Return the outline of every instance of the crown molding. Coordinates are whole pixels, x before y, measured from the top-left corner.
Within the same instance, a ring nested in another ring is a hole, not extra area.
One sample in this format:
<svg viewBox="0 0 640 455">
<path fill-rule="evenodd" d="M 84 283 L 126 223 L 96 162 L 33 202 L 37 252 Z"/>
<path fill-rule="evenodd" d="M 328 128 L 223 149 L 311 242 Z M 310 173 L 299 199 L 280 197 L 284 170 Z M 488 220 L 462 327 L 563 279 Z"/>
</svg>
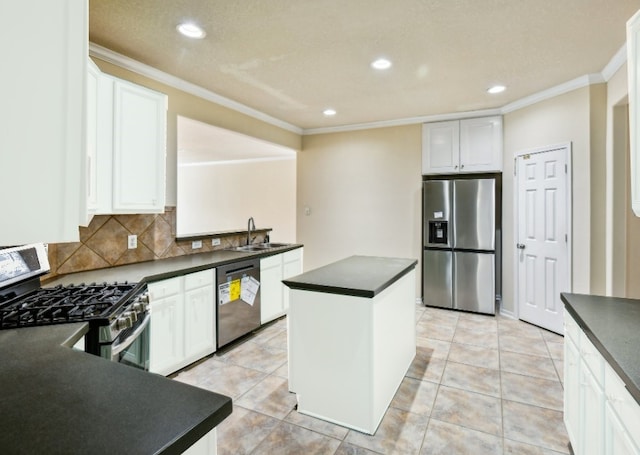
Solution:
<svg viewBox="0 0 640 455">
<path fill-rule="evenodd" d="M 388 127 L 401 126 L 431 122 L 454 120 L 469 118 L 473 118 L 497 115 L 501 115 L 501 109 L 492 109 L 441 114 L 382 121 L 331 127 L 324 127 L 307 129 L 303 130 L 303 135 L 321 134 L 362 130 Z"/>
<path fill-rule="evenodd" d="M 185 92 L 228 108 L 256 119 L 291 132 L 298 134 L 302 134 L 303 130 L 296 126 L 273 117 L 235 101 L 169 74 L 130 58 L 93 43 L 89 43 L 89 55 L 162 83 Z"/>
<path fill-rule="evenodd" d="M 608 82 L 619 69 L 626 63 L 627 59 L 627 47 L 625 43 L 617 52 L 611 59 L 608 64 L 604 67 L 601 73 L 605 81 Z"/>
<path fill-rule="evenodd" d="M 468 118 L 506 114 L 589 85 L 608 82 L 611 78 L 627 61 L 626 43 L 619 49 L 600 73 L 587 74 L 505 105 L 502 108 L 441 114 L 330 127 L 304 129 L 268 115 L 264 113 L 196 85 L 98 45 L 90 42 L 89 47 L 90 55 L 141 75 L 204 99 L 223 106 L 285 130 L 304 136 L 309 135 L 354 131 L 441 121 L 456 120 Z"/>
<path fill-rule="evenodd" d="M 586 87 L 593 84 L 606 82 L 605 81 L 601 74 L 594 74 L 582 76 L 572 80 L 513 102 L 502 107 L 501 112 L 503 115 L 529 106 L 540 102 L 569 92 L 581 88 Z"/>
</svg>

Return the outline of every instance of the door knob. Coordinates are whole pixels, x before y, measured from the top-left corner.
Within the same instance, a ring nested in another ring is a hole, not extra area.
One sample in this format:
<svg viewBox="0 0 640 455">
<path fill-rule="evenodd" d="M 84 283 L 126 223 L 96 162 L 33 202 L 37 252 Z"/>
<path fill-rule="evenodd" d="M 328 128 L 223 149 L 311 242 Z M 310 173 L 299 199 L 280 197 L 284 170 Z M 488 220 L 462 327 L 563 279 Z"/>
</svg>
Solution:
<svg viewBox="0 0 640 455">
<path fill-rule="evenodd" d="M 525 249 L 525 245 L 523 244 L 518 243 L 517 245 L 516 245 L 518 249 Z"/>
</svg>

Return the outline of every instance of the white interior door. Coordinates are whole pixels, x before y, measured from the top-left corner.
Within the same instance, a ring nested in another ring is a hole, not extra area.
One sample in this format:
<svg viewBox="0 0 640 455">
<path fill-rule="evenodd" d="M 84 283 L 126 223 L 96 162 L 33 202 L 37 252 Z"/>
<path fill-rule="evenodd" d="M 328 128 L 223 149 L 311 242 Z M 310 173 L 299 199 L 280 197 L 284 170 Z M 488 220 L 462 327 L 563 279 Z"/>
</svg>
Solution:
<svg viewBox="0 0 640 455">
<path fill-rule="evenodd" d="M 570 202 L 568 165 L 569 145 L 559 147 L 519 155 L 516 159 L 517 217 L 516 255 L 517 273 L 517 291 L 519 318 L 557 333 L 563 333 L 563 307 L 559 293 L 570 291 Z"/>
</svg>

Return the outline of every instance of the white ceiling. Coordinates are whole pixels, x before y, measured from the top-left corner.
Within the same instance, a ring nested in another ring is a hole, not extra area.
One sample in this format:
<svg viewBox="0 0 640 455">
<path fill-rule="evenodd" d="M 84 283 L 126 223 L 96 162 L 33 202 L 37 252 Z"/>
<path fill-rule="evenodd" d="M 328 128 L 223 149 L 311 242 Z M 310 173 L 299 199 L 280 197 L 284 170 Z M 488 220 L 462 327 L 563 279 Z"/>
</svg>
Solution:
<svg viewBox="0 0 640 455">
<path fill-rule="evenodd" d="M 625 42 L 625 22 L 640 6 L 639 0 L 268 0 L 90 0 L 90 41 L 302 129 L 321 128 L 497 108 L 585 75 L 600 73 Z M 189 40 L 176 33 L 176 25 L 185 19 L 200 24 L 208 34 L 204 40 Z M 376 72 L 369 67 L 371 60 L 384 55 L 394 63 L 387 72 Z M 507 91 L 499 95 L 488 95 L 485 90 L 496 82 L 507 86 Z M 321 112 L 329 106 L 337 110 L 338 115 L 326 119 Z"/>
</svg>

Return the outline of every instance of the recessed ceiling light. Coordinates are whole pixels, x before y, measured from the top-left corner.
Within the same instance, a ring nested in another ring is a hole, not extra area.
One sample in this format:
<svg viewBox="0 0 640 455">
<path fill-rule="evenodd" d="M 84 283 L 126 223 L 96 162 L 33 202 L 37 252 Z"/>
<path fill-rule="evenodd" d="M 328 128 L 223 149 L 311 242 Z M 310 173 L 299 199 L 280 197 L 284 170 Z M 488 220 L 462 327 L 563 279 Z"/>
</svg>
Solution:
<svg viewBox="0 0 640 455">
<path fill-rule="evenodd" d="M 323 115 L 328 117 L 336 115 L 336 110 L 329 108 L 328 108 L 323 111 Z"/>
<path fill-rule="evenodd" d="M 201 39 L 205 37 L 207 33 L 203 29 L 196 25 L 192 23 L 182 23 L 177 26 L 177 30 L 182 34 L 187 37 L 195 39 Z"/>
<path fill-rule="evenodd" d="M 392 65 L 391 61 L 388 61 L 390 60 L 384 58 L 380 58 L 372 62 L 371 65 L 374 69 L 382 70 L 390 68 Z"/>
<path fill-rule="evenodd" d="M 506 87 L 502 85 L 496 85 L 494 86 L 493 86 L 488 89 L 487 90 L 488 93 L 493 94 L 501 93 L 501 92 L 505 91 Z"/>
</svg>

